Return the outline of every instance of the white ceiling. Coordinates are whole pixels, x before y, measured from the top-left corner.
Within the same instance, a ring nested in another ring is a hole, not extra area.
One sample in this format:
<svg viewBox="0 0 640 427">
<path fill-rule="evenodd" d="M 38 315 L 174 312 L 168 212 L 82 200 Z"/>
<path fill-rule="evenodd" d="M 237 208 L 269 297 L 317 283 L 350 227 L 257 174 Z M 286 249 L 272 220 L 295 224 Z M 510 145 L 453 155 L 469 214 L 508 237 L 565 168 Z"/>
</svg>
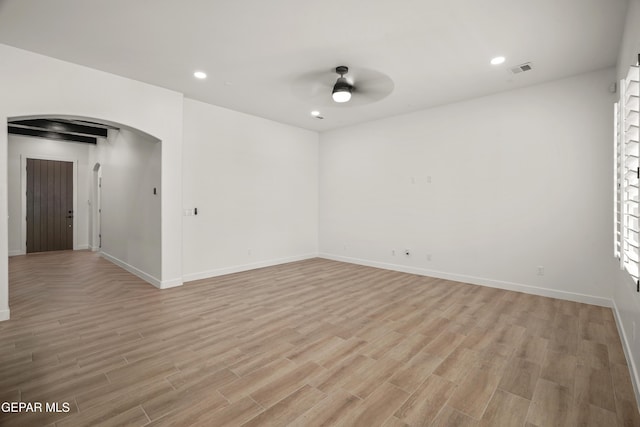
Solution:
<svg viewBox="0 0 640 427">
<path fill-rule="evenodd" d="M 0 42 L 181 92 L 190 98 L 313 130 L 322 131 L 542 82 L 615 65 L 623 29 L 628 0 L 316 0 L 0 0 Z M 395 86 L 392 94 L 376 102 L 339 105 L 330 102 L 330 86 L 337 77 L 331 70 L 338 65 L 347 65 L 355 72 L 369 68 L 390 77 Z M 301 78 L 319 72 L 326 87 L 326 97 L 301 96 Z M 530 60 L 535 69 L 515 76 L 507 69 Z M 498 54 L 508 58 L 502 66 L 490 66 L 489 60 Z M 208 78 L 201 82 L 192 77 L 196 69 L 208 72 Z M 321 110 L 324 121 L 310 117 L 310 110 Z"/>
</svg>

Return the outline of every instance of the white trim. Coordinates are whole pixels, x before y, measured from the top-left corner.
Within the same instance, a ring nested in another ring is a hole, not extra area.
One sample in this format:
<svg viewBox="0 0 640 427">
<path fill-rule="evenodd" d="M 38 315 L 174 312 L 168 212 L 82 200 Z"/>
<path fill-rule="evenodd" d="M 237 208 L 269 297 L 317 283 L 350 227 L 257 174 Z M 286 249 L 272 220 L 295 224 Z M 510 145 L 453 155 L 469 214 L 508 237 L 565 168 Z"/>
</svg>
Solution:
<svg viewBox="0 0 640 427">
<path fill-rule="evenodd" d="M 4 309 L 0 310 L 0 321 L 6 321 L 10 319 L 10 309 L 8 308 L 6 309 Z"/>
<path fill-rule="evenodd" d="M 638 374 L 638 370 L 634 360 L 631 344 L 628 339 L 617 305 L 613 299 L 612 306 L 614 316 L 622 343 L 622 345 L 630 372 L 631 381 L 634 389 L 636 400 L 636 405 L 640 408 L 640 378 Z"/>
<path fill-rule="evenodd" d="M 100 250 L 100 247 L 96 246 L 90 246 L 90 248 L 89 248 L 92 252 L 96 252 Z"/>
<path fill-rule="evenodd" d="M 425 269 L 421 268 L 380 262 L 341 256 L 324 253 L 320 253 L 319 257 L 332 260 L 396 271 L 449 280 L 495 288 L 554 298 L 589 304 L 606 307 L 612 307 L 612 299 L 589 295 L 569 292 L 510 282 L 478 277 L 446 272 Z"/>
<path fill-rule="evenodd" d="M 20 155 L 21 167 L 21 216 L 22 220 L 21 231 L 21 249 L 23 253 L 27 252 L 26 244 L 27 236 L 27 223 L 26 219 L 27 209 L 26 205 L 27 203 L 26 195 L 27 189 L 26 183 L 27 179 L 27 159 L 34 159 L 73 162 L 73 250 L 79 250 L 77 232 L 78 200 L 77 202 L 78 172 L 78 160 L 70 156 L 41 155 L 35 154 L 23 154 Z"/>
<path fill-rule="evenodd" d="M 221 268 L 202 272 L 186 274 L 183 277 L 184 282 L 199 280 L 230 274 L 247 271 L 255 269 L 273 266 L 282 264 L 310 259 L 319 257 L 317 253 L 309 254 L 269 260 L 261 261 L 253 263 Z"/>
<path fill-rule="evenodd" d="M 167 289 L 175 287 L 182 286 L 183 285 L 183 281 L 180 277 L 175 279 L 169 280 L 165 280 L 161 281 L 160 288 L 161 289 Z"/>
<path fill-rule="evenodd" d="M 91 197 L 92 202 L 89 211 L 89 217 L 91 225 L 90 234 L 90 242 L 92 251 L 97 251 L 100 249 L 101 219 L 101 215 L 100 211 L 102 202 L 101 197 L 101 187 L 102 167 L 100 163 L 96 162 L 92 169 L 91 178 L 92 182 L 91 185 L 92 192 Z"/>
<path fill-rule="evenodd" d="M 122 268 L 127 271 L 135 275 L 145 281 L 151 284 L 157 288 L 162 289 L 162 281 L 153 276 L 115 257 L 104 252 L 100 252 L 100 255 L 106 259 Z"/>
<path fill-rule="evenodd" d="M 27 253 L 20 250 L 9 250 L 8 255 L 10 257 L 24 255 Z"/>
</svg>

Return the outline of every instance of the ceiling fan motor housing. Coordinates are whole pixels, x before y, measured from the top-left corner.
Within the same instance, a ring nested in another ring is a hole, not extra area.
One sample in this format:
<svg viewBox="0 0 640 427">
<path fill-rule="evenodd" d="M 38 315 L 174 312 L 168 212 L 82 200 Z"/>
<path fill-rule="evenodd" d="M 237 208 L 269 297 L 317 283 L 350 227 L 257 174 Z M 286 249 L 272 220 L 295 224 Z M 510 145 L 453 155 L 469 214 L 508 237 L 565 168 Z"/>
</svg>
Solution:
<svg viewBox="0 0 640 427">
<path fill-rule="evenodd" d="M 349 83 L 345 77 L 341 77 L 339 78 L 338 78 L 334 86 L 334 91 L 342 91 L 349 90 L 349 92 L 352 88 L 351 84 Z"/>
</svg>

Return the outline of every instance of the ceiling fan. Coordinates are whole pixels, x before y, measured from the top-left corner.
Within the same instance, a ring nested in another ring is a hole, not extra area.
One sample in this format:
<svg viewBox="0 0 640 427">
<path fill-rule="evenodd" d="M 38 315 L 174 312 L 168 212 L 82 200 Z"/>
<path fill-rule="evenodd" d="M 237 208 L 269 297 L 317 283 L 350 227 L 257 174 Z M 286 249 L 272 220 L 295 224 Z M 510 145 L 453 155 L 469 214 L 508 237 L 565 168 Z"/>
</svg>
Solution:
<svg viewBox="0 0 640 427">
<path fill-rule="evenodd" d="M 350 68 L 344 65 L 340 65 L 328 71 L 314 71 L 303 74 L 294 79 L 292 88 L 297 97 L 311 104 L 321 106 L 350 106 L 363 105 L 379 101 L 389 95 L 394 90 L 394 84 L 390 77 L 378 71 L 365 68 Z M 339 75 L 336 81 L 334 72 Z"/>
</svg>

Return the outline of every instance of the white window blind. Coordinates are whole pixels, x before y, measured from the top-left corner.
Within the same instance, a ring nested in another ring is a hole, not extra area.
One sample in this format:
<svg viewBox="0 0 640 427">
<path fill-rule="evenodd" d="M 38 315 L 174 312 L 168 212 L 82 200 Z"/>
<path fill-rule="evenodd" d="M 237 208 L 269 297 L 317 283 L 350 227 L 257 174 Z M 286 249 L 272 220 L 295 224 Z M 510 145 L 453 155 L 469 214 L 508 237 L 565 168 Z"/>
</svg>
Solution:
<svg viewBox="0 0 640 427">
<path fill-rule="evenodd" d="M 640 69 L 638 65 L 630 68 L 627 77 L 620 82 L 620 99 L 616 106 L 615 156 L 616 184 L 614 191 L 616 207 L 614 224 L 616 241 L 614 250 L 620 259 L 621 267 L 628 271 L 632 278 L 638 285 L 640 254 L 639 250 L 640 242 L 639 200 L 640 166 L 640 140 L 639 136 L 640 124 Z"/>
<path fill-rule="evenodd" d="M 621 174 L 621 155 L 622 151 L 621 146 L 622 142 L 619 106 L 619 102 L 616 102 L 614 106 L 614 181 L 614 238 L 614 257 L 621 259 L 621 254 L 622 218 L 620 209 L 621 205 L 621 182 L 620 178 Z"/>
</svg>

